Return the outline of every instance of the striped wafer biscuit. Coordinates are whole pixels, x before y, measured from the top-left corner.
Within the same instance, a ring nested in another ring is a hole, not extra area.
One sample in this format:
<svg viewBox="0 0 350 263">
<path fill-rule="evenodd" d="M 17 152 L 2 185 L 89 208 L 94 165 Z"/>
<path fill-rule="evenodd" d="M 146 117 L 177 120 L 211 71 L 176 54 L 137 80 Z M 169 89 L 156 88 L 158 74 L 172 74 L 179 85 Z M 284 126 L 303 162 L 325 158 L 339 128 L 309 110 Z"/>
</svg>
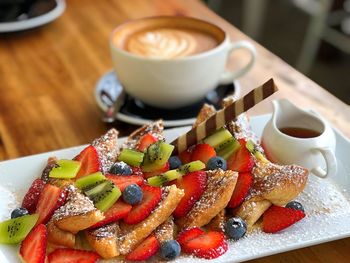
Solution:
<svg viewBox="0 0 350 263">
<path fill-rule="evenodd" d="M 226 107 L 219 111 L 204 122 L 203 122 L 185 134 L 182 135 L 175 140 L 171 143 L 175 146 L 174 152 L 181 152 L 185 150 L 190 146 L 195 144 L 206 137 L 207 135 L 211 134 L 218 129 L 222 127 L 227 123 L 235 119 L 239 115 L 244 112 L 248 110 L 263 100 L 270 96 L 278 90 L 272 78 L 261 86 L 254 89 L 244 96 L 228 105 Z"/>
</svg>

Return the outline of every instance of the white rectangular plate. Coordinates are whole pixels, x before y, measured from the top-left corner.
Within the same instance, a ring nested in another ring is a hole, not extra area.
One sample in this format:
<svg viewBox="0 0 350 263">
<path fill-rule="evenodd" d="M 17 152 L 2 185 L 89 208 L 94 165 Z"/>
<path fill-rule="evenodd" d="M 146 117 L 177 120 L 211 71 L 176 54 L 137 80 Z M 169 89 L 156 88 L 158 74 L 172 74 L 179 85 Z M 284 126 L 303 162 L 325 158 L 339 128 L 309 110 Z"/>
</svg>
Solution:
<svg viewBox="0 0 350 263">
<path fill-rule="evenodd" d="M 211 262 L 239 262 L 309 246 L 350 236 L 350 164 L 348 158 L 350 154 L 350 141 L 335 129 L 337 144 L 336 154 L 339 168 L 338 174 L 334 178 L 320 179 L 311 175 L 308 184 L 304 191 L 297 199 L 304 204 L 307 216 L 300 222 L 276 234 L 267 234 L 260 232 L 253 233 L 236 242 L 230 242 L 229 249 L 224 255 Z M 5 161 L 0 163 L 0 221 L 7 219 L 11 210 L 19 205 L 22 198 L 34 178 L 39 177 L 49 155 L 61 158 L 72 158 L 84 148 L 84 145 L 72 148 L 66 149 L 30 156 L 13 160 Z M 19 262 L 17 246 L 0 245 L 0 263 L 12 263 Z M 254 132 L 260 136 L 265 125 L 271 115 L 264 115 L 251 118 L 251 125 Z M 168 130 L 165 132 L 167 140 L 172 140 L 189 129 L 188 127 Z M 197 258 L 182 256 L 176 262 L 208 262 Z"/>
</svg>

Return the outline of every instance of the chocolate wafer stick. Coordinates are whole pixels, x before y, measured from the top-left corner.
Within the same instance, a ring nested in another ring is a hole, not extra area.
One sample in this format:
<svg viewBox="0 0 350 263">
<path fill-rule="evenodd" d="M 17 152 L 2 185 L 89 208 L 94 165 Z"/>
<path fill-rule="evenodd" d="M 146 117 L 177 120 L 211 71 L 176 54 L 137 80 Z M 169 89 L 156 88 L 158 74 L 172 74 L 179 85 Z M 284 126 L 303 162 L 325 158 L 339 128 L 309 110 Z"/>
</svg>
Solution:
<svg viewBox="0 0 350 263">
<path fill-rule="evenodd" d="M 181 152 L 185 150 L 189 147 L 195 144 L 225 125 L 227 123 L 233 120 L 242 113 L 248 110 L 274 93 L 278 90 L 272 78 L 261 86 L 256 88 L 238 100 L 233 102 L 222 109 L 208 119 L 186 133 L 182 135 L 175 140 L 171 143 L 175 146 L 174 152 Z"/>
</svg>

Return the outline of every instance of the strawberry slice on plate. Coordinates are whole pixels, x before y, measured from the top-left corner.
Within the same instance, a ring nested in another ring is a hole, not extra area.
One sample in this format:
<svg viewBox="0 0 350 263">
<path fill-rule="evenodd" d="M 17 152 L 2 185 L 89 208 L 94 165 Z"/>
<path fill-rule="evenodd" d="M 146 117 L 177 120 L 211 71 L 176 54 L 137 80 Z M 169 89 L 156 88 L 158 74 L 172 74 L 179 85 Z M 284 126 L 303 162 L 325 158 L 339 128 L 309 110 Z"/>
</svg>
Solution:
<svg viewBox="0 0 350 263">
<path fill-rule="evenodd" d="M 145 178 L 147 179 L 148 178 L 159 175 L 159 174 L 167 172 L 170 168 L 169 162 L 165 162 L 167 163 L 161 168 L 151 172 L 145 172 L 143 173 Z"/>
<path fill-rule="evenodd" d="M 181 246 L 194 238 L 195 238 L 201 235 L 205 234 L 205 231 L 197 227 L 192 227 L 194 228 L 190 228 L 183 231 L 177 236 L 177 240 L 178 242 Z"/>
<path fill-rule="evenodd" d="M 142 185 L 144 181 L 143 177 L 136 175 L 125 176 L 115 175 L 106 175 L 106 178 L 111 181 L 122 191 L 129 185 L 133 184 Z"/>
<path fill-rule="evenodd" d="M 160 247 L 160 243 L 154 235 L 151 235 L 148 237 L 142 242 L 131 252 L 127 255 L 126 254 L 126 258 L 127 260 L 136 261 L 143 261 L 148 259 L 155 254 L 156 254 Z"/>
<path fill-rule="evenodd" d="M 28 191 L 24 197 L 22 203 L 22 207 L 27 209 L 30 214 L 34 213 L 36 209 L 37 204 L 39 200 L 40 193 L 41 193 L 45 185 L 45 183 L 43 180 L 39 179 L 35 179 L 32 184 Z"/>
<path fill-rule="evenodd" d="M 247 173 L 239 173 L 236 185 L 233 193 L 228 206 L 231 208 L 235 208 L 239 206 L 244 200 L 245 198 L 248 194 L 251 187 L 253 183 L 253 176 L 249 172 Z"/>
<path fill-rule="evenodd" d="M 252 169 L 255 163 L 252 155 L 246 147 L 246 142 L 244 139 L 240 139 L 238 140 L 241 146 L 233 155 L 228 158 L 227 163 L 227 168 L 230 170 L 236 171 L 242 173 L 247 172 L 251 172 Z"/>
<path fill-rule="evenodd" d="M 149 216 L 152 211 L 157 205 L 161 199 L 161 188 L 147 185 L 143 184 L 145 185 L 141 185 L 141 189 L 143 193 L 143 197 L 141 203 L 138 204 L 134 206 L 133 207 L 129 213 L 124 219 L 124 222 L 128 224 L 136 224 L 142 221 Z"/>
<path fill-rule="evenodd" d="M 179 218 L 184 216 L 191 210 L 193 206 L 200 198 L 205 190 L 207 182 L 207 175 L 205 171 L 196 171 L 187 174 L 182 177 L 175 182 L 176 186 L 181 189 L 184 189 L 185 194 L 174 211 L 173 213 L 174 217 Z"/>
<path fill-rule="evenodd" d="M 137 150 L 141 151 L 142 152 L 146 150 L 150 145 L 158 141 L 158 139 L 156 137 L 149 133 L 148 133 L 144 135 L 140 138 L 140 139 L 137 146 Z"/>
<path fill-rule="evenodd" d="M 94 146 L 90 145 L 80 152 L 79 155 L 74 158 L 74 160 L 79 161 L 81 162 L 81 166 L 79 171 L 76 176 L 76 178 L 78 178 L 97 172 L 101 170 L 100 162 L 98 154 Z"/>
<path fill-rule="evenodd" d="M 90 251 L 81 250 L 65 248 L 59 248 L 52 252 L 48 255 L 48 259 L 49 263 L 93 263 L 97 262 L 100 258 L 100 257 L 97 253 Z"/>
<path fill-rule="evenodd" d="M 191 156 L 192 154 L 191 149 L 186 149 L 188 150 L 182 151 L 183 152 L 179 153 L 179 157 L 183 165 L 184 164 L 191 162 Z"/>
<path fill-rule="evenodd" d="M 272 205 L 263 215 L 263 231 L 267 233 L 275 233 L 284 229 L 290 226 L 299 221 L 303 218 L 305 217 L 305 213 L 301 210 L 297 210 L 290 208 L 283 207 Z"/>
<path fill-rule="evenodd" d="M 33 229 L 31 231 L 27 236 L 22 242 L 21 244 L 19 253 L 21 258 L 22 258 L 23 262 L 34 263 L 44 263 L 45 261 L 46 256 L 47 238 L 47 230 L 45 226 L 46 225 L 40 224 Z"/>
<path fill-rule="evenodd" d="M 191 161 L 194 161 L 199 160 L 206 164 L 210 158 L 216 156 L 216 153 L 214 148 L 208 144 L 197 144 L 192 151 L 191 157 Z"/>
</svg>

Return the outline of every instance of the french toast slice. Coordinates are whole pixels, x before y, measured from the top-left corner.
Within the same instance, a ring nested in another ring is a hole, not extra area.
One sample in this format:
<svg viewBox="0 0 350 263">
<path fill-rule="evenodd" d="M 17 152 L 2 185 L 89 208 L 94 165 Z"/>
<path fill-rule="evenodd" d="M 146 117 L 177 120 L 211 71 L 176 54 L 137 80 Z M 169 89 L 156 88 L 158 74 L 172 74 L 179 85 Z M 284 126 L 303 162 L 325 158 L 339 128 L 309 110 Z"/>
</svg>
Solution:
<svg viewBox="0 0 350 263">
<path fill-rule="evenodd" d="M 210 117 L 216 113 L 216 109 L 211 105 L 205 103 L 200 110 L 196 118 L 196 120 L 194 124 L 193 123 L 193 127 L 196 127 L 201 123 L 205 121 Z"/>
<path fill-rule="evenodd" d="M 49 180 L 49 174 L 51 170 L 55 167 L 57 160 L 57 158 L 53 156 L 54 157 L 49 157 L 47 161 L 47 163 L 43 171 L 42 172 L 41 178 L 44 182 L 48 182 Z"/>
<path fill-rule="evenodd" d="M 91 230 L 85 230 L 85 236 L 87 240 L 91 247 L 95 249 L 98 254 L 105 259 L 109 259 L 114 257 L 119 256 L 118 243 L 118 237 L 119 227 L 116 222 L 111 224 L 107 225 Z"/>
<path fill-rule="evenodd" d="M 163 190 L 164 196 L 159 204 L 147 218 L 141 222 L 135 225 L 131 226 L 127 226 L 127 233 L 121 238 L 120 247 L 120 254 L 125 255 L 132 251 L 137 245 L 152 233 L 155 229 L 169 218 L 184 195 L 184 191 L 178 188 L 174 185 L 170 185 L 172 186 L 164 187 Z"/>
<path fill-rule="evenodd" d="M 174 239 L 175 226 L 174 221 L 172 216 L 170 216 L 167 220 L 156 228 L 154 232 L 155 236 L 159 242 L 160 243 L 162 243 L 166 241 Z"/>
<path fill-rule="evenodd" d="M 206 228 L 211 230 L 214 231 L 224 231 L 224 228 L 226 220 L 226 210 L 224 209 L 220 211 L 206 226 Z"/>
<path fill-rule="evenodd" d="M 49 242 L 57 245 L 64 246 L 71 248 L 74 248 L 75 244 L 75 235 L 70 232 L 62 230 L 55 225 L 52 220 L 50 220 L 47 225 L 47 234 L 48 240 Z"/>
</svg>

